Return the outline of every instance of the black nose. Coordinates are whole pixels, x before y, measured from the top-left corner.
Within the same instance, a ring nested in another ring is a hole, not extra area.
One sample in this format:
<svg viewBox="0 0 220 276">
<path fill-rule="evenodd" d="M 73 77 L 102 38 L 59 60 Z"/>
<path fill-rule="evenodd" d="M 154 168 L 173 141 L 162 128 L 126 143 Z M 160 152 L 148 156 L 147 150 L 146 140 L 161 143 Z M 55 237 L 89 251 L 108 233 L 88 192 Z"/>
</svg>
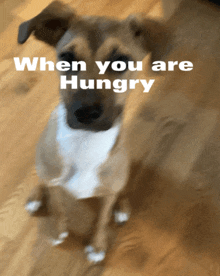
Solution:
<svg viewBox="0 0 220 276">
<path fill-rule="evenodd" d="M 78 122 L 85 124 L 90 124 L 100 117 L 102 115 L 103 111 L 101 105 L 95 104 L 97 105 L 87 106 L 83 106 L 78 109 L 74 112 L 74 116 L 75 115 Z"/>
</svg>

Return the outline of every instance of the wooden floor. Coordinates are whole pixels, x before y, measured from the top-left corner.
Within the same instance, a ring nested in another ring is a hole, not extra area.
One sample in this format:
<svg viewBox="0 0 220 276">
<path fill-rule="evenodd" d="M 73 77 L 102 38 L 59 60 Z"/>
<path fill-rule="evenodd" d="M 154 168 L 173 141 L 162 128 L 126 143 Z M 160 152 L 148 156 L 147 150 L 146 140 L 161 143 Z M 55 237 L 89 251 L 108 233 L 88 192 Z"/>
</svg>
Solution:
<svg viewBox="0 0 220 276">
<path fill-rule="evenodd" d="M 140 275 L 153 276 L 165 275 L 170 276 L 185 275 L 189 276 L 214 275 L 220 275 L 220 271 L 216 270 L 215 263 L 210 267 L 208 262 L 204 263 L 199 260 L 188 255 L 182 248 L 177 236 L 157 227 L 142 214 L 131 219 L 126 226 L 116 229 L 116 240 L 107 257 L 106 263 L 102 266 L 90 267 L 84 257 L 83 248 L 80 242 L 70 240 L 67 248 L 51 248 L 44 244 L 34 245 L 37 238 L 37 227 L 36 220 L 29 218 L 24 209 L 24 203 L 30 191 L 38 182 L 35 170 L 35 146 L 51 112 L 58 103 L 58 79 L 55 72 L 16 72 L 13 61 L 13 56 L 25 57 L 46 56 L 48 60 L 54 60 L 54 54 L 49 47 L 31 37 L 25 45 L 17 45 L 17 30 L 20 23 L 33 17 L 48 4 L 51 0 L 0 0 L 1 17 L 0 36 L 0 131 L 0 248 L 0 275 L 11 276 L 39 275 L 44 276 L 95 275 L 114 276 L 131 275 L 136 276 Z M 156 0 L 64 0 L 77 9 L 80 14 L 91 14 L 124 17 L 135 12 L 143 12 L 154 17 L 160 17 L 162 14 L 160 2 Z M 207 268 L 207 274 L 203 273 Z"/>
</svg>

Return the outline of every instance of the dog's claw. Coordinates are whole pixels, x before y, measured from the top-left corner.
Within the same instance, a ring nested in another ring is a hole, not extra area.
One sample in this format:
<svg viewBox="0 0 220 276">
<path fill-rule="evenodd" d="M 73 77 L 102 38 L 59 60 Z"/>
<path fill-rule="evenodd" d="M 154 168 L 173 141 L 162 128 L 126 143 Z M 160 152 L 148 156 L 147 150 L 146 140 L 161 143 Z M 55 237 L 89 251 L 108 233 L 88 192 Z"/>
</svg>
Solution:
<svg viewBox="0 0 220 276">
<path fill-rule="evenodd" d="M 51 239 L 51 242 L 52 246 L 56 246 L 64 242 L 64 240 L 68 237 L 69 233 L 68 232 L 64 232 L 59 235 L 58 239 Z"/>
<path fill-rule="evenodd" d="M 55 240 L 57 239 L 51 239 L 51 242 L 52 246 L 56 246 L 64 242 L 64 240 L 60 239 Z"/>
<path fill-rule="evenodd" d="M 116 223 L 120 225 L 123 224 L 128 221 L 130 217 L 129 213 L 119 211 L 115 211 L 114 215 L 114 219 Z"/>
<path fill-rule="evenodd" d="M 64 232 L 59 235 L 59 239 L 63 240 L 68 237 L 69 233 L 68 232 Z"/>
<path fill-rule="evenodd" d="M 90 253 L 94 251 L 94 248 L 90 245 L 85 247 L 85 252 L 86 254 Z"/>
<path fill-rule="evenodd" d="M 29 201 L 25 206 L 25 210 L 30 214 L 32 214 L 39 210 L 39 208 L 40 208 L 42 204 L 41 201 Z"/>
<path fill-rule="evenodd" d="M 85 249 L 85 253 L 87 254 L 87 258 L 89 262 L 96 264 L 104 260 L 105 258 L 105 251 L 103 251 L 95 252 L 94 247 L 92 246 L 87 246 Z"/>
</svg>

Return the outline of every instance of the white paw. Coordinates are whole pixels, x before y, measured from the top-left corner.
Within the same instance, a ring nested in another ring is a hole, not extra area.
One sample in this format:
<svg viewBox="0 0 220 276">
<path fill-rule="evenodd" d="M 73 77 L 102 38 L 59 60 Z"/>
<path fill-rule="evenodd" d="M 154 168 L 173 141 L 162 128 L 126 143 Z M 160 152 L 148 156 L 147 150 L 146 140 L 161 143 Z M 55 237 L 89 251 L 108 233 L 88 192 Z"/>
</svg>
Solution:
<svg viewBox="0 0 220 276">
<path fill-rule="evenodd" d="M 56 246 L 64 242 L 64 240 L 62 239 L 51 239 L 51 242 L 52 246 Z"/>
<path fill-rule="evenodd" d="M 91 246 L 87 246 L 85 249 L 85 253 L 87 254 L 87 258 L 89 262 L 95 263 L 95 264 L 100 262 L 104 260 L 105 258 L 105 251 L 103 251 L 95 252 L 93 247 Z"/>
<path fill-rule="evenodd" d="M 28 213 L 32 214 L 39 210 L 39 207 L 40 209 L 42 203 L 40 202 L 42 201 L 32 201 L 28 202 L 25 206 L 25 209 Z"/>
<path fill-rule="evenodd" d="M 114 219 L 117 224 L 122 224 L 128 221 L 130 217 L 130 214 L 125 212 L 117 211 L 115 211 L 114 215 Z"/>
<path fill-rule="evenodd" d="M 59 239 L 63 239 L 63 240 L 68 237 L 69 233 L 68 232 L 64 232 L 59 235 Z"/>
<path fill-rule="evenodd" d="M 65 239 L 69 234 L 68 232 L 64 232 L 59 235 L 58 239 L 51 239 L 50 241 L 52 245 L 52 246 L 56 246 L 63 243 Z"/>
<path fill-rule="evenodd" d="M 94 250 L 93 246 L 89 245 L 90 246 L 86 246 L 85 249 L 85 253 L 87 254 L 93 252 Z"/>
<path fill-rule="evenodd" d="M 55 178 L 55 179 L 50 180 L 50 185 L 55 186 L 60 186 L 61 182 L 59 178 Z"/>
</svg>

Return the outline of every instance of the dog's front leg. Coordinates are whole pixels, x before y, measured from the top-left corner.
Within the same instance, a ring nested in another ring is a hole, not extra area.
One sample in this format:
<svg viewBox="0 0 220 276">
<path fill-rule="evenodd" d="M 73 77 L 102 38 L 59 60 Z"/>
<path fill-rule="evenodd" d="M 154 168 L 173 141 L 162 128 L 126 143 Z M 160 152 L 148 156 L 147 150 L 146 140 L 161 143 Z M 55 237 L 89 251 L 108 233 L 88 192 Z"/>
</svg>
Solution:
<svg viewBox="0 0 220 276">
<path fill-rule="evenodd" d="M 59 236 L 55 239 L 50 239 L 52 245 L 55 246 L 56 246 L 64 242 L 64 241 L 68 236 L 69 235 L 68 228 L 68 220 L 65 201 L 64 198 L 62 191 L 60 188 L 61 187 L 50 187 L 50 206 L 51 210 L 49 210 L 51 213 L 54 212 L 57 223 L 58 235 Z"/>
<path fill-rule="evenodd" d="M 86 249 L 87 257 L 90 262 L 97 263 L 102 261 L 105 257 L 106 252 L 108 245 L 108 225 L 112 215 L 112 211 L 114 206 L 117 199 L 117 194 L 112 194 L 103 198 L 103 204 L 97 225 L 97 229 L 93 239 L 92 244 L 86 247 Z"/>
<path fill-rule="evenodd" d="M 63 183 L 65 183 L 65 179 L 66 179 L 71 169 L 71 166 L 66 165 L 63 169 L 60 176 L 49 181 L 51 185 L 56 186 L 62 186 Z"/>
<path fill-rule="evenodd" d="M 48 195 L 48 187 L 43 183 L 40 184 L 33 188 L 29 196 L 25 205 L 25 208 L 28 213 L 32 216 L 41 216 L 43 212 L 44 213 L 46 212 L 46 208 Z"/>
<path fill-rule="evenodd" d="M 65 198 L 62 191 L 59 187 L 48 187 L 46 184 L 42 183 L 33 188 L 27 200 L 25 207 L 26 211 L 32 216 L 41 217 L 47 217 L 49 221 L 52 217 L 55 223 L 58 232 L 57 237 L 53 238 L 49 237 L 52 245 L 55 246 L 60 244 L 64 242 L 68 235 L 68 218 L 66 214 Z"/>
</svg>

